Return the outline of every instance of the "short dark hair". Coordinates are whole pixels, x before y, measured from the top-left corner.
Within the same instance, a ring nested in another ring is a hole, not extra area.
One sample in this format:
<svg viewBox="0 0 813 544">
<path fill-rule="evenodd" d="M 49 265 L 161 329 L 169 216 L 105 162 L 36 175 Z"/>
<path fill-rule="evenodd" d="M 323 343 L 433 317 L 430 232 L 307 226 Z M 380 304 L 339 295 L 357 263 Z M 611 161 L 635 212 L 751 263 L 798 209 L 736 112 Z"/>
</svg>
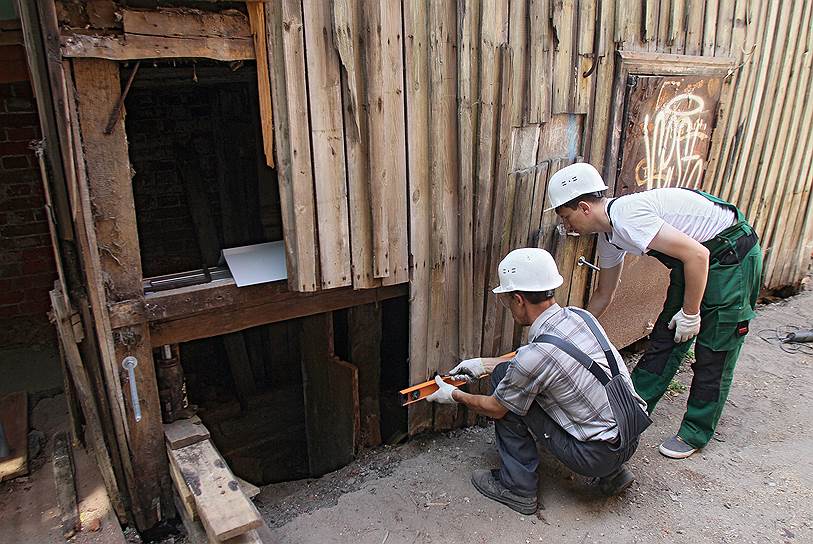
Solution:
<svg viewBox="0 0 813 544">
<path fill-rule="evenodd" d="M 519 294 L 524 298 L 531 304 L 539 304 L 548 300 L 554 297 L 554 290 L 547 290 L 545 291 L 536 291 L 532 292 L 526 291 L 516 291 L 515 293 Z"/>
<path fill-rule="evenodd" d="M 578 208 L 578 203 L 582 201 L 590 203 L 598 202 L 604 198 L 605 198 L 605 191 L 600 191 L 583 194 L 557 207 L 556 209 L 557 213 L 562 207 L 567 207 L 574 210 Z"/>
</svg>

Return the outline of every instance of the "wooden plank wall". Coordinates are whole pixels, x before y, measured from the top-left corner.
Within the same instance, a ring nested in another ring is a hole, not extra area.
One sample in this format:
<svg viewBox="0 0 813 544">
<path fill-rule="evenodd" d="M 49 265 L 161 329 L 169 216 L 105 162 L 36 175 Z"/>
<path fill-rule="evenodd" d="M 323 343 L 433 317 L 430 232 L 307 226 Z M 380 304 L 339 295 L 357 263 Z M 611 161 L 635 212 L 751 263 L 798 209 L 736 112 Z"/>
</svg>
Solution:
<svg viewBox="0 0 813 544">
<path fill-rule="evenodd" d="M 775 289 L 796 284 L 808 273 L 813 245 L 813 136 L 810 126 L 813 121 L 813 105 L 811 101 L 811 49 L 813 45 L 813 8 L 809 2 L 798 0 L 782 3 L 763 1 L 737 3 L 733 22 L 731 54 L 740 61 L 740 66 L 730 79 L 730 89 L 720 121 L 723 129 L 716 131 L 704 187 L 737 204 L 748 216 L 760 236 L 764 259 L 764 288 Z M 725 7 L 733 3 L 720 1 L 720 11 Z"/>
<path fill-rule="evenodd" d="M 606 156 L 617 50 L 736 58 L 739 63 L 723 87 L 703 188 L 738 203 L 756 225 L 766 249 L 766 287 L 796 283 L 806 273 L 813 241 L 810 79 L 813 11 L 808 2 L 657 0 L 614 2 L 603 0 L 458 0 L 454 2 L 395 0 L 362 5 L 361 0 L 321 0 L 303 9 L 299 1 L 266 4 L 269 59 L 278 76 L 271 78 L 280 181 L 292 287 L 303 291 L 352 284 L 356 289 L 410 280 L 410 382 L 420 382 L 448 369 L 462 357 L 496 355 L 514 348 L 523 335 L 489 292 L 498 282 L 495 265 L 512 248 L 535 245 L 552 251 L 566 280 L 556 294 L 561 303 L 584 305 L 593 279 L 590 270 L 575 265 L 579 257 L 593 258 L 594 239 L 559 236 L 554 212 L 545 212 L 547 181 L 556 170 L 581 159 L 602 168 Z M 420 404 L 410 410 L 410 432 L 451 426 L 467 415 Z"/>
</svg>

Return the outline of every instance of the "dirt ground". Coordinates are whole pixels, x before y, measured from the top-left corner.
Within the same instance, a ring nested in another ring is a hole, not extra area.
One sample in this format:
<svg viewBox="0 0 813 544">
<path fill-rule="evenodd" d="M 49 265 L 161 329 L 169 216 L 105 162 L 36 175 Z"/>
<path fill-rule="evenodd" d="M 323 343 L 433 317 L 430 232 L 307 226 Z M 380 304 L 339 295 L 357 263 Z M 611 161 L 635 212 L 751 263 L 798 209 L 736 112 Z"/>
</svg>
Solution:
<svg viewBox="0 0 813 544">
<path fill-rule="evenodd" d="M 670 460 L 658 454 L 657 445 L 677 430 L 687 398 L 692 371 L 684 368 L 671 390 L 656 408 L 653 425 L 643 434 L 642 443 L 629 465 L 638 480 L 620 497 L 604 498 L 585 478 L 570 472 L 548 455 L 542 454 L 540 496 L 545 507 L 535 516 L 523 516 L 478 494 L 469 481 L 471 470 L 498 466 L 493 425 L 420 436 L 403 446 L 382 448 L 368 453 L 352 464 L 323 478 L 266 486 L 256 501 L 279 543 L 337 543 L 374 544 L 483 542 L 641 542 L 801 543 L 813 541 L 813 354 L 783 352 L 778 343 L 762 340 L 789 326 L 813 329 L 813 290 L 760 309 L 740 359 L 728 403 L 714 440 L 702 451 L 683 461 Z"/>
</svg>

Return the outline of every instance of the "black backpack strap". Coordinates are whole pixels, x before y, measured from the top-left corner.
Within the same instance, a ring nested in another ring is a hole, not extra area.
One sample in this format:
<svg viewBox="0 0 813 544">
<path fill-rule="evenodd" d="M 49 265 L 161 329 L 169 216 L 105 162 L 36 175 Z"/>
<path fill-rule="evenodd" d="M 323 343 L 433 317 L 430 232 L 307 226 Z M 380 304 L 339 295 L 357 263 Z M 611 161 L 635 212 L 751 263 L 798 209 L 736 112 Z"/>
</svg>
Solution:
<svg viewBox="0 0 813 544">
<path fill-rule="evenodd" d="M 571 343 L 558 337 L 548 334 L 541 334 L 532 341 L 535 343 L 546 343 L 551 344 L 563 351 L 584 366 L 587 370 L 591 372 L 594 376 L 605 387 L 610 380 L 604 371 L 588 356 Z"/>
<path fill-rule="evenodd" d="M 570 307 L 569 309 L 581 317 L 594 335 L 605 355 L 607 361 L 610 368 L 612 377 L 618 376 L 620 372 L 618 362 L 608 340 L 599 328 L 594 317 L 588 312 L 580 308 Z"/>
</svg>

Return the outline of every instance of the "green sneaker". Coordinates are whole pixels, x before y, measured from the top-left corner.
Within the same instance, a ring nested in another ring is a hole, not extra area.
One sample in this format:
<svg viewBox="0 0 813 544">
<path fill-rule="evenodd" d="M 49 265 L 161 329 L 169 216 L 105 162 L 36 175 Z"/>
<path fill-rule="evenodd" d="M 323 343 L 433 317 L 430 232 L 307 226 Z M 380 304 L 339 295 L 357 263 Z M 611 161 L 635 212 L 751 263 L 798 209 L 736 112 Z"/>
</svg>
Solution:
<svg viewBox="0 0 813 544">
<path fill-rule="evenodd" d="M 501 503 L 522 514 L 528 515 L 532 515 L 536 513 L 538 506 L 537 497 L 526 497 L 515 494 L 501 483 L 498 469 L 490 470 L 481 470 L 473 471 L 471 481 L 475 488 L 483 495 L 493 500 Z"/>
<path fill-rule="evenodd" d="M 663 442 L 659 447 L 659 451 L 662 455 L 674 459 L 686 459 L 698 450 L 695 448 L 685 442 L 678 436 L 675 436 Z"/>
</svg>

